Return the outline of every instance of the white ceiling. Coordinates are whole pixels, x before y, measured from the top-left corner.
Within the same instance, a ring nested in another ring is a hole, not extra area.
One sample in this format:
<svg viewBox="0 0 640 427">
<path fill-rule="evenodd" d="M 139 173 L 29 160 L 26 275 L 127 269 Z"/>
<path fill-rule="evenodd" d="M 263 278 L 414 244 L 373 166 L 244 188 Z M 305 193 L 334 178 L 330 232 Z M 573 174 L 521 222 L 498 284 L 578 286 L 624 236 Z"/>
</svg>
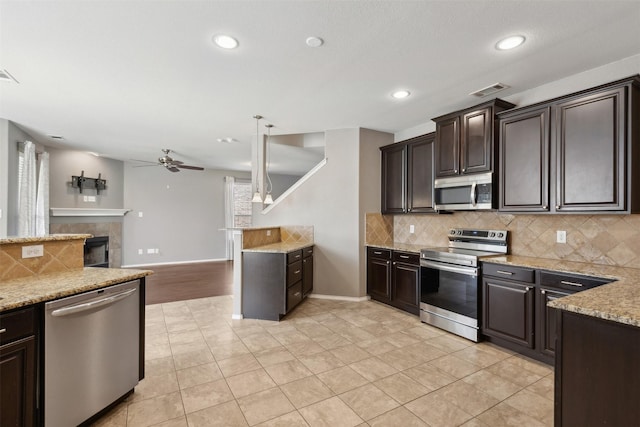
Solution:
<svg viewBox="0 0 640 427">
<path fill-rule="evenodd" d="M 116 159 L 156 159 L 162 148 L 172 148 L 184 162 L 214 168 L 249 170 L 251 141 L 255 136 L 255 113 L 265 117 L 261 124 L 274 123 L 273 135 L 314 132 L 347 127 L 364 127 L 392 133 L 427 122 L 430 118 L 482 102 L 468 93 L 499 81 L 512 87 L 498 94 L 503 97 L 567 76 L 640 53 L 640 1 L 197 1 L 0 1 L 0 69 L 7 69 L 20 83 L 0 82 L 0 116 L 20 125 L 43 143 L 100 153 Z M 501 37 L 523 33 L 528 41 L 516 51 L 500 52 L 493 47 Z M 211 36 L 217 33 L 231 34 L 241 42 L 239 48 L 228 52 L 213 46 Z M 325 45 L 315 49 L 305 46 L 305 39 L 312 35 L 324 38 Z M 402 102 L 389 96 L 397 88 L 406 88 L 413 94 Z M 238 143 L 218 143 L 216 138 L 233 137 Z M 63 135 L 62 143 L 51 140 L 47 135 Z"/>
</svg>

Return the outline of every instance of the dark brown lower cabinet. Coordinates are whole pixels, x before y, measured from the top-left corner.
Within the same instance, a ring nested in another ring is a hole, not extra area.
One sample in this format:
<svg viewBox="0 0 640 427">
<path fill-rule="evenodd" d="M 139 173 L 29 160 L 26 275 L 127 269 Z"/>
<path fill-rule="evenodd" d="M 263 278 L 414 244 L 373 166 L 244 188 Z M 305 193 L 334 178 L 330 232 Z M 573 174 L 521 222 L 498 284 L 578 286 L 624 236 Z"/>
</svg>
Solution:
<svg viewBox="0 0 640 427">
<path fill-rule="evenodd" d="M 36 394 L 36 316 L 34 307 L 0 315 L 0 426 L 35 426 Z"/>
<path fill-rule="evenodd" d="M 367 291 L 372 299 L 388 304 L 413 314 L 419 315 L 420 279 L 419 254 L 379 248 L 369 247 L 367 251 Z"/>
<path fill-rule="evenodd" d="M 483 322 L 482 331 L 484 335 L 494 337 L 529 348 L 534 348 L 534 286 L 531 284 L 485 277 L 482 284 L 483 312 Z"/>
<path fill-rule="evenodd" d="M 247 251 L 242 254 L 242 311 L 243 317 L 268 320 L 279 320 L 301 302 L 313 289 L 313 246 L 287 253 L 267 252 L 255 252 Z"/>
<path fill-rule="evenodd" d="M 391 255 L 392 251 L 385 249 L 375 248 L 369 247 L 367 253 L 367 291 L 371 298 L 378 301 L 386 303 L 390 303 L 391 299 Z"/>
<path fill-rule="evenodd" d="M 623 426 L 638 426 L 640 422 L 640 364 L 638 360 L 640 353 L 640 328 L 615 322 L 564 311 L 558 311 L 558 347 L 556 353 L 555 388 L 555 427 Z"/>
<path fill-rule="evenodd" d="M 548 303 L 559 298 L 570 295 L 570 292 L 563 292 L 555 289 L 540 287 L 538 293 L 539 301 L 537 313 L 538 319 L 538 330 L 536 334 L 537 342 L 537 347 L 541 353 L 553 358 L 555 356 L 557 332 L 556 331 L 556 318 L 557 310 L 547 306 Z"/>
<path fill-rule="evenodd" d="M 392 271 L 391 294 L 391 305 L 414 314 L 419 315 L 419 305 L 420 291 L 419 289 L 420 277 L 419 254 L 396 252 L 394 251 L 393 256 Z"/>
</svg>

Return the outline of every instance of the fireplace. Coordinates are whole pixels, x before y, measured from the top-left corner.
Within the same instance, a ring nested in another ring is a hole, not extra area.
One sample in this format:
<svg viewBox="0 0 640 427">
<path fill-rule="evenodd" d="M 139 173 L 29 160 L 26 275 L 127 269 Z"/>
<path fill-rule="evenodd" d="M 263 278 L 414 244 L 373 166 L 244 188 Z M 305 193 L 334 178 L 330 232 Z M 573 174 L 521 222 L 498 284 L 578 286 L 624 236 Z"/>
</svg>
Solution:
<svg viewBox="0 0 640 427">
<path fill-rule="evenodd" d="M 87 238 L 84 247 L 84 267 L 102 267 L 109 268 L 109 236 L 101 236 L 97 237 Z"/>
</svg>

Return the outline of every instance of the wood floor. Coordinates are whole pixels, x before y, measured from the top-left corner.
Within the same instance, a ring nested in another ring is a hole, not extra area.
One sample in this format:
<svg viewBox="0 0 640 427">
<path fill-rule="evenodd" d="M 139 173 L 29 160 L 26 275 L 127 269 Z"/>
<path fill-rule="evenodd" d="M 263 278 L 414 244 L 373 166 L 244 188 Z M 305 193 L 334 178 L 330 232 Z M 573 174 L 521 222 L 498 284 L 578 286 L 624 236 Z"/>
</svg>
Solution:
<svg viewBox="0 0 640 427">
<path fill-rule="evenodd" d="M 233 261 L 216 261 L 190 264 L 182 264 L 142 267 L 136 268 L 153 270 L 154 274 L 146 277 L 146 305 L 214 296 L 232 295 L 233 273 Z"/>
</svg>

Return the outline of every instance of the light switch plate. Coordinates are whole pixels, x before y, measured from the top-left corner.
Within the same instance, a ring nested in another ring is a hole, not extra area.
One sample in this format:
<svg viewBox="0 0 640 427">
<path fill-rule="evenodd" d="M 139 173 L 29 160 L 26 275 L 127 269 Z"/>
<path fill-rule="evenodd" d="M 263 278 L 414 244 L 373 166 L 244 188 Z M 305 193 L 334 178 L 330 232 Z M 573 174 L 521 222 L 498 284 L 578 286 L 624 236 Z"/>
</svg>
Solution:
<svg viewBox="0 0 640 427">
<path fill-rule="evenodd" d="M 23 246 L 22 249 L 22 258 L 29 258 L 42 257 L 44 252 L 43 249 L 43 245 L 32 245 L 30 246 Z"/>
<path fill-rule="evenodd" d="M 411 234 L 415 233 L 415 227 L 414 225 L 410 225 L 409 230 L 409 231 Z"/>
</svg>

